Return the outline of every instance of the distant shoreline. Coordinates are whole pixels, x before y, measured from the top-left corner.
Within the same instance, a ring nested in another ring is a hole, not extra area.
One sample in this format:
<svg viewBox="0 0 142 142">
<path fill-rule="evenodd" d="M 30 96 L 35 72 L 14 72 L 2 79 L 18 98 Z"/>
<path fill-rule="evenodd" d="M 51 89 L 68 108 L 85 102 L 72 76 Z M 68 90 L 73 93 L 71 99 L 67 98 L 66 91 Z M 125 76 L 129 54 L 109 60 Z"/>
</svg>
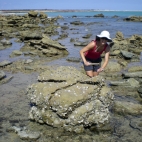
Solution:
<svg viewBox="0 0 142 142">
<path fill-rule="evenodd" d="M 0 13 L 22 13 L 26 12 L 26 13 L 30 11 L 45 12 L 80 12 L 87 11 L 85 12 L 90 11 L 109 11 L 107 12 L 112 11 L 125 11 L 123 12 L 127 11 L 125 12 L 130 11 L 132 10 L 101 10 L 97 9 L 98 10 L 90 9 L 75 9 L 69 10 L 71 9 L 67 10 L 69 9 L 63 10 L 62 8 L 61 10 L 57 9 L 16 9 L 14 10 L 0 10 Z M 142 11 L 133 10 L 131 11 L 136 12 L 142 12 Z"/>
</svg>

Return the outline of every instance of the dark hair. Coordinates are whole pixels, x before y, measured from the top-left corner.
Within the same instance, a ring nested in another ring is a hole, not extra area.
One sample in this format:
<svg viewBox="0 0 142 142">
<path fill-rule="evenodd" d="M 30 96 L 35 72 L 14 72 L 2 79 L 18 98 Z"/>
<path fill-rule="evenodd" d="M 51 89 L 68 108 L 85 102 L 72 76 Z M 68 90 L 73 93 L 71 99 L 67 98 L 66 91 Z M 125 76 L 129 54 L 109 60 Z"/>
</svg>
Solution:
<svg viewBox="0 0 142 142">
<path fill-rule="evenodd" d="M 96 36 L 96 41 L 100 41 L 100 37 Z"/>
</svg>

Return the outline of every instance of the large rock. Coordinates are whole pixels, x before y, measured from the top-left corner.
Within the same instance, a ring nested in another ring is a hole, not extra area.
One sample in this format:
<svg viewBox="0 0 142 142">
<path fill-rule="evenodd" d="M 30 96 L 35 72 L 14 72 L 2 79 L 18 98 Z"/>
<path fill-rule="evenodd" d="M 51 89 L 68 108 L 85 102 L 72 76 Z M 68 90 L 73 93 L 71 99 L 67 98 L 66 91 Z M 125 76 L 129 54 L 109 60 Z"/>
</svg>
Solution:
<svg viewBox="0 0 142 142">
<path fill-rule="evenodd" d="M 109 111 L 109 107 L 113 100 L 113 95 L 110 88 L 105 85 L 104 80 L 101 76 L 93 77 L 95 78 L 90 78 L 79 71 L 73 67 L 66 67 L 61 66 L 56 69 L 50 69 L 45 72 L 41 73 L 38 77 L 38 83 L 33 84 L 27 88 L 27 94 L 31 102 L 31 109 L 29 113 L 29 117 L 37 122 L 41 123 L 45 123 L 54 127 L 62 127 L 68 131 L 73 131 L 79 133 L 84 131 L 86 126 L 91 126 L 95 125 L 98 127 L 102 124 L 106 124 L 110 117 Z"/>
<path fill-rule="evenodd" d="M 109 61 L 109 62 L 106 68 L 105 69 L 106 72 L 117 72 L 121 70 L 121 66 L 118 62 L 114 61 Z"/>
<path fill-rule="evenodd" d="M 38 32 L 34 31 L 36 32 L 32 32 L 27 30 L 28 31 L 21 31 L 20 33 L 21 39 L 25 40 L 34 39 L 42 39 L 42 34 Z"/>
<path fill-rule="evenodd" d="M 32 10 L 28 12 L 28 15 L 31 17 L 37 17 L 38 13 L 39 12 L 35 11 Z"/>
</svg>

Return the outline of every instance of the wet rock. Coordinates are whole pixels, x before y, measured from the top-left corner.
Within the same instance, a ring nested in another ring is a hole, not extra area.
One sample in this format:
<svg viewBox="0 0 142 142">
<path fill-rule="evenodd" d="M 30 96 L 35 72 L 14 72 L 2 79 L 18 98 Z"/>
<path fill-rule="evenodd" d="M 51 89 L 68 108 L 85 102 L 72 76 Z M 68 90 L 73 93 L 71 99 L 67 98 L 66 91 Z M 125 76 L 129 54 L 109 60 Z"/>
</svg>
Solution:
<svg viewBox="0 0 142 142">
<path fill-rule="evenodd" d="M 0 80 L 3 79 L 6 75 L 1 69 L 0 72 Z"/>
<path fill-rule="evenodd" d="M 36 140 L 40 138 L 40 133 L 39 132 L 35 132 L 23 131 L 18 131 L 18 136 L 23 140 Z"/>
<path fill-rule="evenodd" d="M 23 140 L 36 140 L 40 138 L 40 133 L 38 132 L 34 132 L 30 131 L 25 128 L 21 128 L 16 126 L 13 126 L 9 128 L 8 127 L 7 132 L 13 132 L 17 133 L 19 137 Z"/>
<path fill-rule="evenodd" d="M 135 54 L 127 51 L 121 50 L 121 53 L 125 59 L 132 59 L 135 55 Z"/>
<path fill-rule="evenodd" d="M 21 31 L 20 34 L 22 40 L 36 39 L 42 39 L 42 34 L 39 32 L 35 32 L 25 31 Z"/>
<path fill-rule="evenodd" d="M 114 61 L 109 61 L 109 62 L 106 68 L 105 67 L 105 72 L 117 72 L 121 70 L 121 68 L 120 64 Z"/>
<path fill-rule="evenodd" d="M 66 130 L 75 132 L 80 133 L 84 131 L 85 127 L 95 124 L 99 126 L 101 124 L 105 124 L 109 119 L 109 110 L 108 106 L 110 106 L 113 100 L 113 95 L 110 88 L 105 85 L 103 77 L 99 76 L 92 78 L 90 78 L 73 67 L 65 67 L 61 66 L 56 69 L 50 69 L 42 73 L 38 77 L 38 83 L 30 85 L 27 90 L 27 95 L 31 103 L 33 104 L 29 113 L 29 118 L 43 124 L 44 123 L 49 125 L 53 127 L 61 127 Z"/>
<path fill-rule="evenodd" d="M 131 119 L 130 124 L 131 127 L 135 129 L 137 129 L 141 131 L 142 131 L 142 118 L 134 118 L 136 119 Z"/>
<path fill-rule="evenodd" d="M 103 17 L 105 16 L 101 13 L 102 14 L 97 14 L 93 16 L 95 17 Z"/>
<path fill-rule="evenodd" d="M 138 91 L 140 97 L 142 98 L 142 86 L 140 86 L 137 91 Z"/>
<path fill-rule="evenodd" d="M 39 28 L 39 26 L 34 24 L 23 24 L 22 27 L 25 28 Z"/>
<path fill-rule="evenodd" d="M 88 35 L 85 35 L 81 38 L 89 38 L 93 35 L 91 34 L 86 34 Z"/>
<path fill-rule="evenodd" d="M 4 45 L 11 45 L 13 43 L 11 41 L 4 39 L 0 41 L 2 42 L 1 43 Z"/>
<path fill-rule="evenodd" d="M 23 67 L 26 69 L 24 70 L 34 70 L 34 67 L 28 66 Z"/>
<path fill-rule="evenodd" d="M 129 78 L 142 77 L 142 72 L 140 71 L 136 71 L 138 72 L 126 72 L 122 74 L 123 77 L 128 78 Z"/>
<path fill-rule="evenodd" d="M 74 62 L 80 62 L 82 60 L 80 58 L 69 57 L 65 60 L 69 61 Z"/>
<path fill-rule="evenodd" d="M 116 36 L 117 40 L 123 40 L 124 38 L 123 33 L 119 31 L 116 33 Z"/>
<path fill-rule="evenodd" d="M 53 40 L 46 36 L 45 35 L 42 39 L 42 43 L 46 45 L 48 45 L 52 47 L 54 47 L 58 49 L 66 50 L 67 49 L 56 41 L 53 41 Z"/>
<path fill-rule="evenodd" d="M 122 115 L 129 115 L 127 114 L 132 115 L 141 115 L 142 113 L 142 105 L 140 104 L 130 102 L 120 101 L 115 101 L 114 104 L 114 112 L 119 114 Z"/>
<path fill-rule="evenodd" d="M 133 72 L 142 71 L 142 66 L 140 64 L 139 66 L 135 66 L 129 67 L 128 72 Z"/>
<path fill-rule="evenodd" d="M 1 42 L 0 45 L 0 50 L 2 50 L 6 48 L 6 46 L 5 48 Z"/>
<path fill-rule="evenodd" d="M 24 64 L 28 64 L 33 62 L 33 60 L 32 59 L 28 59 L 26 60 L 25 60 Z"/>
<path fill-rule="evenodd" d="M 89 43 L 87 42 L 80 42 L 78 41 L 74 43 L 74 46 L 85 46 Z"/>
<path fill-rule="evenodd" d="M 28 12 L 28 15 L 31 17 L 37 17 L 38 13 L 38 12 L 32 10 Z"/>
<path fill-rule="evenodd" d="M 16 50 L 12 51 L 12 53 L 10 55 L 10 57 L 21 56 L 23 53 L 22 52 L 18 50 Z"/>
<path fill-rule="evenodd" d="M 0 84 L 4 84 L 10 82 L 8 81 L 12 81 L 10 80 L 14 77 L 12 76 L 8 77 L 7 77 L 1 80 L 0 83 Z"/>
<path fill-rule="evenodd" d="M 138 88 L 140 85 L 138 81 L 133 78 L 131 78 L 127 80 L 117 81 L 110 81 L 110 85 L 115 86 L 124 86 L 122 87 L 126 86 L 131 87 L 129 86 L 133 87 Z"/>
<path fill-rule="evenodd" d="M 3 60 L 5 61 L 0 62 L 0 67 L 4 67 L 8 65 L 12 64 L 12 62 L 7 60 Z"/>
<path fill-rule="evenodd" d="M 127 18 L 123 19 L 126 21 L 128 21 L 141 22 L 142 22 L 142 16 L 132 16 Z"/>
<path fill-rule="evenodd" d="M 42 19 L 44 19 L 48 17 L 47 14 L 46 14 L 43 12 L 39 12 L 39 17 Z"/>
<path fill-rule="evenodd" d="M 77 25 L 83 25 L 84 23 L 80 21 L 72 21 L 74 22 L 70 22 L 70 24 Z"/>
</svg>

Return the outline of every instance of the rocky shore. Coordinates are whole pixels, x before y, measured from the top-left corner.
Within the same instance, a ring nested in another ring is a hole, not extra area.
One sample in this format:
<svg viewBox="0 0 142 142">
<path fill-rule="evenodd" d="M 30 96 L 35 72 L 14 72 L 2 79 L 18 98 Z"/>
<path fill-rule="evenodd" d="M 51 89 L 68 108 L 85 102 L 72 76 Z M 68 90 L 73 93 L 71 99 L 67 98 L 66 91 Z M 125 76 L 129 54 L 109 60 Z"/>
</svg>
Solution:
<svg viewBox="0 0 142 142">
<path fill-rule="evenodd" d="M 60 16 L 53 18 L 49 18 L 44 12 L 31 11 L 27 14 L 22 16 L 14 15 L 7 15 L 9 16 L 0 15 L 0 52 L 9 49 L 14 43 L 10 41 L 13 39 L 15 43 L 19 43 L 20 45 L 18 50 L 12 50 L 8 57 L 11 59 L 16 58 L 18 59 L 13 61 L 8 59 L 0 61 L 0 86 L 1 90 L 0 99 L 0 105 L 1 109 L 0 118 L 0 141 L 12 141 L 16 142 L 29 141 L 45 142 L 50 141 L 75 141 L 73 142 L 80 141 L 84 142 L 101 141 L 105 142 L 114 141 L 123 141 L 121 142 L 132 141 L 141 142 L 142 138 L 141 134 L 142 132 L 141 118 L 142 114 L 142 68 L 140 56 L 142 51 L 142 35 L 133 35 L 129 38 L 125 38 L 122 32 L 118 31 L 110 46 L 111 46 L 110 59 L 108 66 L 99 76 L 93 78 L 89 78 L 86 76 L 82 67 L 76 68 L 72 66 L 55 66 L 47 65 L 47 63 L 53 60 L 57 60 L 70 54 L 66 47 L 58 41 L 65 39 L 69 36 L 67 30 L 72 30 L 67 24 L 61 25 L 57 21 L 64 18 Z M 81 41 L 75 38 L 70 38 L 70 42 L 77 46 L 81 47 L 87 45 L 88 42 Z M 74 20 L 68 24 L 78 27 L 86 25 L 83 22 Z M 75 62 L 80 64 L 80 58 L 67 58 L 68 62 Z M 93 35 L 90 33 L 81 37 L 84 39 L 88 39 Z M 51 39 L 54 35 L 56 39 Z M 125 20 L 132 21 L 127 19 Z"/>
</svg>

